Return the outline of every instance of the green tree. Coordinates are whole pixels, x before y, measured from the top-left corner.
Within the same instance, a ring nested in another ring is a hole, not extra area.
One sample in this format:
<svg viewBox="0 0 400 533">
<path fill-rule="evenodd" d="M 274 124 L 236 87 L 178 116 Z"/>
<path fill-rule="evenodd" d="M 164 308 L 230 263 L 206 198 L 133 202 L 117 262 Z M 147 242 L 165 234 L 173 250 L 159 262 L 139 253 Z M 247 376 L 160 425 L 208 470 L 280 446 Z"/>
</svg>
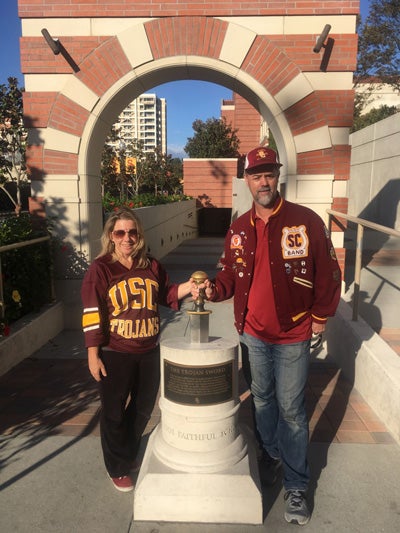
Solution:
<svg viewBox="0 0 400 533">
<path fill-rule="evenodd" d="M 101 178 L 103 199 L 106 195 L 115 197 L 121 200 L 150 192 L 156 195 L 165 194 L 179 194 L 182 190 L 182 178 L 183 172 L 181 160 L 170 155 L 164 154 L 158 148 L 153 152 L 145 152 L 142 140 L 134 140 L 132 144 L 127 145 L 119 140 L 117 130 L 113 127 L 103 149 L 101 161 Z"/>
<path fill-rule="evenodd" d="M 137 166 L 142 178 L 143 186 L 139 192 L 151 192 L 156 195 L 165 194 L 176 194 L 181 190 L 182 168 L 182 164 L 179 166 L 177 162 L 173 159 L 171 155 L 162 153 L 160 149 L 157 149 L 153 152 L 148 152 L 138 161 Z"/>
<path fill-rule="evenodd" d="M 113 126 L 110 133 L 106 139 L 101 158 L 101 173 L 102 195 L 109 194 L 113 196 L 122 198 L 128 195 L 134 195 L 139 194 L 142 180 L 139 172 L 136 164 L 132 166 L 127 158 L 133 157 L 138 161 L 144 157 L 143 144 L 141 141 L 134 141 L 132 145 L 127 145 L 119 139 L 117 127 Z"/>
<path fill-rule="evenodd" d="M 106 193 L 108 193 L 114 196 L 119 196 L 118 177 L 119 172 L 118 171 L 117 156 L 115 148 L 106 142 L 103 149 L 102 153 L 101 162 L 101 175 L 102 193 L 103 197 Z"/>
<path fill-rule="evenodd" d="M 382 107 L 370 109 L 372 110 L 367 113 L 354 118 L 353 126 L 350 132 L 354 132 L 364 128 L 381 120 L 399 112 L 399 108 L 395 106 L 391 106 L 383 105 Z"/>
<path fill-rule="evenodd" d="M 363 109 L 371 99 L 372 91 L 380 84 L 387 84 L 400 93 L 400 0 L 371 0 L 368 15 L 364 23 L 360 18 L 357 29 L 359 37 L 358 46 L 357 69 L 355 75 L 355 86 L 362 84 L 364 88 L 363 94 L 358 94 L 355 103 L 355 117 L 359 116 Z"/>
<path fill-rule="evenodd" d="M 183 150 L 192 158 L 214 158 L 235 157 L 239 156 L 239 148 L 240 142 L 237 136 L 237 129 L 235 130 L 222 119 L 218 119 L 213 117 L 206 120 L 205 122 L 199 119 L 195 120 L 192 125 L 195 135 L 189 139 Z"/>
<path fill-rule="evenodd" d="M 16 78 L 10 77 L 8 80 L 8 85 L 0 84 L 0 188 L 9 198 L 15 207 L 16 214 L 19 214 L 21 207 L 21 187 L 28 182 L 28 178 L 26 168 L 26 150 L 27 132 L 23 125 L 23 114 L 22 91 L 18 86 L 18 82 Z M 6 189 L 6 183 L 14 182 L 16 185 L 16 198 Z"/>
<path fill-rule="evenodd" d="M 171 164 L 171 174 L 168 180 L 169 188 L 173 194 L 180 194 L 184 191 L 182 190 L 183 176 L 183 164 L 182 159 L 175 157 L 177 158 L 171 158 L 170 162 Z"/>
</svg>

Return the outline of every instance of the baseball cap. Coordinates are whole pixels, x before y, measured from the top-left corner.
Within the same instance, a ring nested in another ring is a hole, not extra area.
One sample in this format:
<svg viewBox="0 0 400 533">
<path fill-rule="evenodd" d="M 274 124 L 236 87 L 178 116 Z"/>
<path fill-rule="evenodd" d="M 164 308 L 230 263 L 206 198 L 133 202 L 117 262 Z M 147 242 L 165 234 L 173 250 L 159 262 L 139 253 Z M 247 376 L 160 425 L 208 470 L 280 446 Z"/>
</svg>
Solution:
<svg viewBox="0 0 400 533">
<path fill-rule="evenodd" d="M 259 168 L 265 166 L 273 166 L 280 167 L 283 165 L 279 162 L 279 158 L 277 152 L 269 148 L 265 147 L 259 147 L 250 151 L 247 155 L 245 161 L 245 165 L 244 169 L 248 172 Z"/>
</svg>

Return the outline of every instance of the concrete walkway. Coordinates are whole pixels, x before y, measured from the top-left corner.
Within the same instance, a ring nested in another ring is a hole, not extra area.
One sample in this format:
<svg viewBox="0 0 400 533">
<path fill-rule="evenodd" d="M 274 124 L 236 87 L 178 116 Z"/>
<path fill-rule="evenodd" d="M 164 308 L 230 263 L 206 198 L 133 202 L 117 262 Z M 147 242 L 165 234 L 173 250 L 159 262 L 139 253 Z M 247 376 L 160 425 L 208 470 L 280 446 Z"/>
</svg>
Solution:
<svg viewBox="0 0 400 533">
<path fill-rule="evenodd" d="M 267 531 L 277 533 L 292 531 L 300 527 L 285 523 L 283 516 L 283 491 L 280 483 L 263 492 L 264 510 L 264 523 L 260 526 L 229 524 L 207 524 L 206 511 L 203 524 L 135 522 L 133 515 L 133 495 L 120 493 L 114 489 L 104 470 L 99 439 L 98 419 L 99 403 L 96 385 L 88 373 L 82 334 L 76 331 L 64 331 L 34 354 L 0 378 L 0 531 L 30 533 L 242 533 Z M 302 529 L 311 533 L 378 533 L 398 533 L 400 521 L 400 449 L 382 423 L 359 394 L 340 374 L 323 348 L 312 356 L 307 394 L 307 405 L 311 427 L 310 460 L 312 476 L 309 498 L 313 519 Z M 173 280 L 183 281 L 195 270 L 205 270 L 211 277 L 222 248 L 222 239 L 197 239 L 183 244 L 163 260 Z M 210 335 L 238 339 L 233 326 L 232 302 L 206 305 L 213 311 L 210 320 Z M 179 313 L 162 310 L 163 338 L 189 336 L 187 311 L 192 305 L 188 299 Z M 241 423 L 251 427 L 250 395 L 240 370 Z M 143 442 L 143 454 L 148 436 L 160 419 L 159 409 L 156 405 Z"/>
</svg>

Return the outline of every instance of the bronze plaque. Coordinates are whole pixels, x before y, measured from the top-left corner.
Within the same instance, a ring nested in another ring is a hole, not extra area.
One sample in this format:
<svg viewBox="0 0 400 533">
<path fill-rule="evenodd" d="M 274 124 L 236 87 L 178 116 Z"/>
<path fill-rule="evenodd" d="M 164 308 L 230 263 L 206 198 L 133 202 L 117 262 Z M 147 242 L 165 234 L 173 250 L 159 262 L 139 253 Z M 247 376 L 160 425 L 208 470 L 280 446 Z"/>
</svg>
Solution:
<svg viewBox="0 0 400 533">
<path fill-rule="evenodd" d="M 231 400 L 233 396 L 232 378 L 233 370 L 233 361 L 221 364 L 205 366 L 187 366 L 173 363 L 164 359 L 164 392 L 165 398 L 176 403 L 188 405 L 199 405 L 201 406 L 222 403 Z"/>
</svg>

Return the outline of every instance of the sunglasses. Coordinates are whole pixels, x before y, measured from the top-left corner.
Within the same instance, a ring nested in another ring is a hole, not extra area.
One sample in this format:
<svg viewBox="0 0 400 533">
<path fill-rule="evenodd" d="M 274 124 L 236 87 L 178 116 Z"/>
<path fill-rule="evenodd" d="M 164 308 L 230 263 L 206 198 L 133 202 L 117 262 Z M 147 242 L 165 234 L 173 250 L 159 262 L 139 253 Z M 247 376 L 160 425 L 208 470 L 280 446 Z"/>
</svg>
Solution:
<svg viewBox="0 0 400 533">
<path fill-rule="evenodd" d="M 138 233 L 137 229 L 133 229 L 125 230 L 119 229 L 121 230 L 115 230 L 112 232 L 114 236 L 118 238 L 122 238 L 125 237 L 125 234 L 129 234 L 127 235 L 132 238 L 134 237 L 137 237 Z"/>
</svg>

